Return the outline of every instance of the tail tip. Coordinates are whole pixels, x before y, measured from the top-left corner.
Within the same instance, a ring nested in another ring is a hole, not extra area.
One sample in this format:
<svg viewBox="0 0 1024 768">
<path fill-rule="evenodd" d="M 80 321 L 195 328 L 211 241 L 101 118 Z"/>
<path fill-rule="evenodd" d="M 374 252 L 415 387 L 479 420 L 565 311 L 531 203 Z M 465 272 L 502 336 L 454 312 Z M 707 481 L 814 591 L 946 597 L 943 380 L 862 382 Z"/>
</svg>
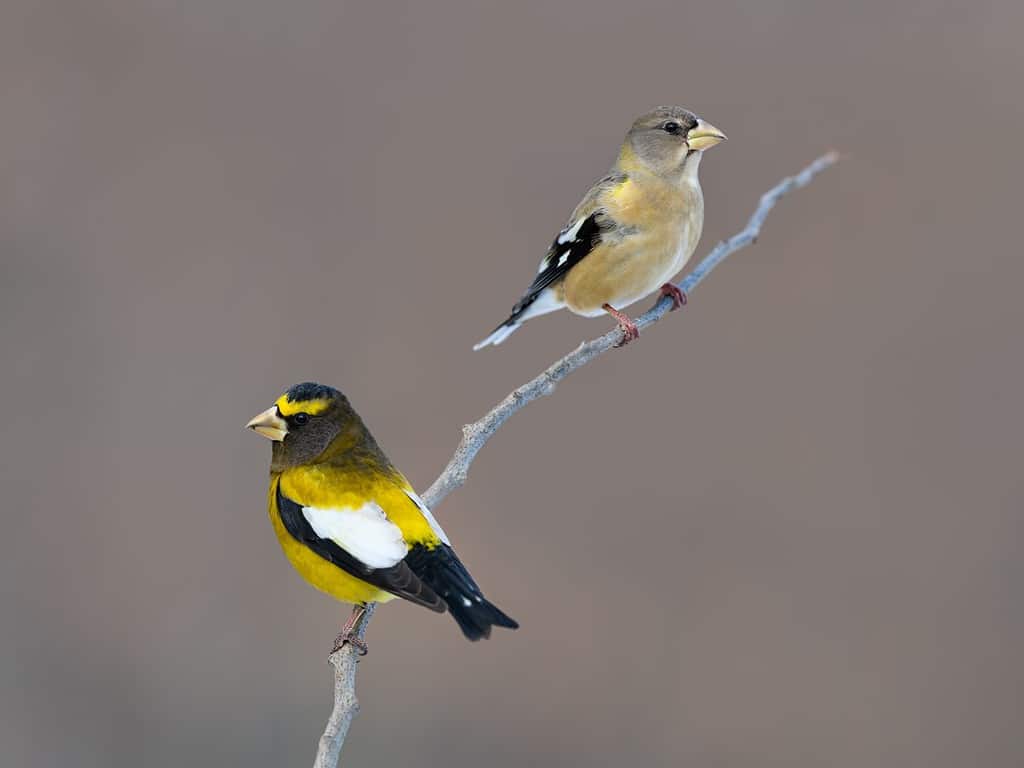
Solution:
<svg viewBox="0 0 1024 768">
<path fill-rule="evenodd" d="M 464 635 L 471 641 L 476 641 L 490 637 L 492 627 L 496 626 L 514 630 L 519 628 L 519 623 L 510 617 L 484 598 L 475 599 L 471 606 L 464 606 L 468 598 L 462 597 L 463 605 L 449 603 L 449 609 Z"/>
<path fill-rule="evenodd" d="M 490 335 L 478 342 L 473 347 L 473 351 L 477 351 L 487 346 L 492 345 L 496 346 L 500 344 L 510 335 L 518 329 L 521 323 L 511 321 L 507 321 L 497 327 Z"/>
</svg>

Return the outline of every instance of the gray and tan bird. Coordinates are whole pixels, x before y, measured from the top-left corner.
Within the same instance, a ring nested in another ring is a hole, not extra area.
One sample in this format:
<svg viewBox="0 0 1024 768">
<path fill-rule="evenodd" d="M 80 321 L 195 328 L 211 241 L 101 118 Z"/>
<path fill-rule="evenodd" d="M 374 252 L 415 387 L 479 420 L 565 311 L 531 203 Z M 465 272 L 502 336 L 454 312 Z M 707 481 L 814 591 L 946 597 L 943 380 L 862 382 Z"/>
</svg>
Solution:
<svg viewBox="0 0 1024 768">
<path fill-rule="evenodd" d="M 685 302 L 685 295 L 669 281 L 690 259 L 702 234 L 704 207 L 698 172 L 703 152 L 727 138 L 721 131 L 682 107 L 668 106 L 653 109 L 636 120 L 626 136 L 611 172 L 592 186 L 542 259 L 536 276 L 507 319 L 473 349 L 500 344 L 526 320 L 565 307 L 579 315 L 591 317 L 607 313 L 616 319 L 623 331 L 623 344 L 639 337 L 637 326 L 622 310 L 658 289 L 673 298 L 675 310 Z"/>
</svg>

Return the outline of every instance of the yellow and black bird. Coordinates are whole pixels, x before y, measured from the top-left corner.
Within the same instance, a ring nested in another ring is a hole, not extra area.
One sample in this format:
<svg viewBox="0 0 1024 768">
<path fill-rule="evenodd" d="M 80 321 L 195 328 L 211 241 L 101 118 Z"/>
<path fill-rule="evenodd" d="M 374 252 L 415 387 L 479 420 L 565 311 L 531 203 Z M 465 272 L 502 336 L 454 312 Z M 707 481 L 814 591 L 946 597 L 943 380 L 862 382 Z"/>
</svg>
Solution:
<svg viewBox="0 0 1024 768">
<path fill-rule="evenodd" d="M 368 602 L 386 602 L 397 596 L 440 613 L 449 610 L 467 638 L 475 640 L 489 636 L 492 625 L 516 629 L 518 624 L 487 600 L 455 553 L 444 531 L 403 475 L 389 461 L 347 399 L 339 390 L 315 383 L 303 383 L 290 388 L 271 407 L 251 420 L 247 426 L 273 441 L 269 493 L 269 512 L 273 527 L 289 561 L 308 583 L 340 600 L 356 604 L 352 614 L 335 643 L 336 649 L 347 641 L 365 653 L 365 647 L 354 631 Z"/>
<path fill-rule="evenodd" d="M 607 313 L 619 321 L 625 344 L 638 336 L 638 328 L 622 309 L 659 289 L 674 300 L 673 310 L 685 303 L 685 295 L 668 280 L 683 268 L 696 248 L 703 227 L 704 205 L 698 171 L 703 152 L 727 137 L 718 129 L 682 107 L 658 107 L 638 118 L 629 130 L 610 173 L 592 185 L 541 261 L 536 277 L 514 307 L 509 317 L 473 349 L 500 344 L 528 319 L 566 307 L 578 315 L 592 317 Z"/>
</svg>

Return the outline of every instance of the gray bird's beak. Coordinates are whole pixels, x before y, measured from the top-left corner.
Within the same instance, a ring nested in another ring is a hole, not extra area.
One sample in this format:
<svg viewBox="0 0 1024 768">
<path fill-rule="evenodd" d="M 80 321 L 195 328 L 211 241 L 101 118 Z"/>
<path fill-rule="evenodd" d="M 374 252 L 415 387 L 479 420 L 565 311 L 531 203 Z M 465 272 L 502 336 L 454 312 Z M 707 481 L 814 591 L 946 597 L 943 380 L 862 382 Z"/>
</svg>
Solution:
<svg viewBox="0 0 1024 768">
<path fill-rule="evenodd" d="M 701 151 L 705 150 L 718 144 L 727 138 L 723 132 L 709 123 L 701 119 L 698 119 L 697 125 L 688 131 L 686 137 L 690 149 Z"/>
<path fill-rule="evenodd" d="M 276 406 L 272 406 L 252 419 L 246 426 L 263 436 L 275 441 L 282 441 L 288 433 L 287 428 L 287 423 L 278 415 Z"/>
</svg>

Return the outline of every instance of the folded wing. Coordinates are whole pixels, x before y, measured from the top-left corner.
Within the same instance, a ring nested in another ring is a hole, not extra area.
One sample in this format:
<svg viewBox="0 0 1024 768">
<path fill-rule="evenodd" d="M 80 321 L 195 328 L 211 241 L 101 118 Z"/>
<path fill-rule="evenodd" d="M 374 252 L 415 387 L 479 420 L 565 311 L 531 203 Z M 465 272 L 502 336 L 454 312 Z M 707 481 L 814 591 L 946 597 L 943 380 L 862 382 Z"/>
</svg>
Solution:
<svg viewBox="0 0 1024 768">
<path fill-rule="evenodd" d="M 351 575 L 383 590 L 438 612 L 445 612 L 446 605 L 439 595 L 419 578 L 404 560 L 408 550 L 399 530 L 384 514 L 366 506 L 358 510 L 305 507 L 290 499 L 278 487 L 277 500 L 282 522 L 288 533 L 322 557 Z"/>
</svg>

